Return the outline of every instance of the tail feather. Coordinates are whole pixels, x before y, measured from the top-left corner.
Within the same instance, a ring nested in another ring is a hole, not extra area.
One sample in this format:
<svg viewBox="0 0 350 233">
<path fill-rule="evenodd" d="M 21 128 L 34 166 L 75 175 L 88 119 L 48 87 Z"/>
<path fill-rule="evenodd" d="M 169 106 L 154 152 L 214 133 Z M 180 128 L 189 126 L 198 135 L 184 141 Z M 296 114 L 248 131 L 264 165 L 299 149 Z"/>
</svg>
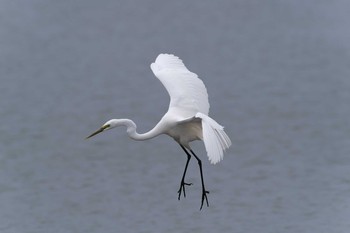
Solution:
<svg viewBox="0 0 350 233">
<path fill-rule="evenodd" d="M 212 164 L 216 164 L 217 163 L 223 159 L 223 152 L 231 146 L 231 141 L 227 134 L 224 131 L 224 127 L 220 125 L 214 120 L 208 116 L 201 113 L 196 113 L 196 117 L 202 119 L 202 123 L 203 139 L 208 156 L 209 160 Z"/>
</svg>

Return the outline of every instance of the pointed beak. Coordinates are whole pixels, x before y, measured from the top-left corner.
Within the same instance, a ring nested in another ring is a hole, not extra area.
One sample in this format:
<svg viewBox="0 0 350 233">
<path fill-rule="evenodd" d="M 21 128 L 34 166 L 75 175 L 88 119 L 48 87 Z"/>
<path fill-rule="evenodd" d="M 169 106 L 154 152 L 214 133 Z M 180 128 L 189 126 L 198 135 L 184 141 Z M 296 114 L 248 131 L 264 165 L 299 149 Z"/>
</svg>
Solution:
<svg viewBox="0 0 350 233">
<path fill-rule="evenodd" d="M 104 127 L 102 127 L 99 129 L 98 130 L 87 137 L 84 139 L 88 139 L 102 132 L 107 128 Z"/>
</svg>

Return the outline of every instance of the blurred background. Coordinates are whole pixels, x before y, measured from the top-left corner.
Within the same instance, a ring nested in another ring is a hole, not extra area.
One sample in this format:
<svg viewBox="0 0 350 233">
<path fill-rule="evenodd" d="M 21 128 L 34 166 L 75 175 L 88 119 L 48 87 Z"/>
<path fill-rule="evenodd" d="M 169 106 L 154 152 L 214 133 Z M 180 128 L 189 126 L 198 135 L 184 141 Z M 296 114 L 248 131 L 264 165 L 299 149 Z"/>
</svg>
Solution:
<svg viewBox="0 0 350 233">
<path fill-rule="evenodd" d="M 350 201 L 350 92 L 350 2 L 346 0 L 325 1 L 313 0 L 266 0 L 172 1 L 150 0 L 141 1 L 91 0 L 2 0 L 0 4 L 0 198 L 0 233 L 92 232 L 261 232 L 293 232 L 344 233 L 349 231 Z M 197 162 L 190 163 L 187 179 L 193 186 L 187 188 L 187 197 L 178 202 L 177 193 L 186 158 L 180 147 L 169 137 L 163 136 L 144 142 L 135 142 L 129 139 L 122 128 L 107 132 L 89 140 L 83 139 L 111 118 L 131 118 L 137 123 L 139 132 L 146 132 L 154 126 L 167 110 L 169 99 L 167 92 L 148 67 L 159 53 L 173 53 L 181 58 L 189 69 L 198 74 L 207 86 L 211 108 L 210 115 L 224 126 L 233 143 L 222 162 L 212 167 L 207 160 L 203 144 L 199 141 L 193 144 L 194 150 L 201 156 L 210 206 L 199 211 L 201 195 L 200 177 Z"/>
</svg>

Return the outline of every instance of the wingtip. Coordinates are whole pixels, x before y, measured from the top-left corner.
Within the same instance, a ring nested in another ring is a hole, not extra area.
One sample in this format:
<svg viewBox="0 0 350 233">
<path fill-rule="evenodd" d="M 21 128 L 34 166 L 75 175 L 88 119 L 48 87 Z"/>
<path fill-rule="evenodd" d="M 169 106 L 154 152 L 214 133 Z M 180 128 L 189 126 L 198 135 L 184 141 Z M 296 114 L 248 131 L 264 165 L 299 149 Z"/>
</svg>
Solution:
<svg viewBox="0 0 350 233">
<path fill-rule="evenodd" d="M 179 57 L 171 53 L 161 53 L 156 57 L 158 58 L 159 57 L 163 57 L 161 56 L 166 57 L 174 57 L 178 59 L 181 59 Z"/>
<path fill-rule="evenodd" d="M 188 70 L 181 59 L 173 54 L 164 53 L 160 53 L 155 60 L 155 62 L 151 64 L 151 68 L 153 72 L 158 72 L 164 69 L 177 69 L 184 70 L 188 71 Z"/>
</svg>

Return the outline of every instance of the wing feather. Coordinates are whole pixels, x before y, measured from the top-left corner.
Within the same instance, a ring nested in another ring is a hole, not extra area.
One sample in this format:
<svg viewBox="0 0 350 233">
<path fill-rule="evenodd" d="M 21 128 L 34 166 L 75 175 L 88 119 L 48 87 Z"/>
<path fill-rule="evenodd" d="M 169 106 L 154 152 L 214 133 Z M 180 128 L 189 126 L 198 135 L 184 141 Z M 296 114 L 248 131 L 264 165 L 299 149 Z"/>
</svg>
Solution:
<svg viewBox="0 0 350 233">
<path fill-rule="evenodd" d="M 208 116 L 201 113 L 197 113 L 195 117 L 198 118 L 202 119 L 202 127 L 203 139 L 209 160 L 212 164 L 216 164 L 217 163 L 223 159 L 223 152 L 231 146 L 231 141 L 225 132 L 223 126 L 220 125 L 214 120 Z"/>
<path fill-rule="evenodd" d="M 206 88 L 202 80 L 198 78 L 197 74 L 194 73 L 188 70 L 184 64 L 181 59 L 171 54 L 160 54 L 156 59 L 154 63 L 151 64 L 151 68 L 156 77 L 160 80 L 168 92 L 170 96 L 170 101 L 169 108 L 179 108 L 188 111 L 192 112 L 194 114 L 200 112 L 207 115 L 209 112 L 209 107 L 208 96 Z"/>
</svg>

